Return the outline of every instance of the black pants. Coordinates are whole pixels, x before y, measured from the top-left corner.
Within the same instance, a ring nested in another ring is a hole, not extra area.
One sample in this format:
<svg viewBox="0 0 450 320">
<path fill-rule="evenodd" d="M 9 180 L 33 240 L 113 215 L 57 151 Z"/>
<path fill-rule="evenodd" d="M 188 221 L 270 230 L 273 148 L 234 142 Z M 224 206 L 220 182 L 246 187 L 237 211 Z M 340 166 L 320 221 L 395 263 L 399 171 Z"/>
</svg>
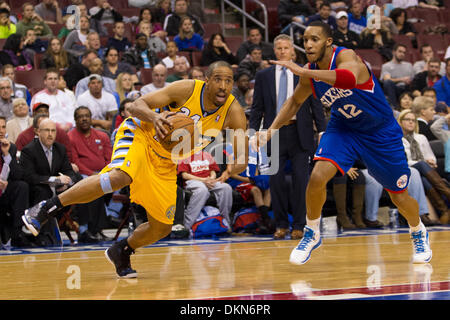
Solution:
<svg viewBox="0 0 450 320">
<path fill-rule="evenodd" d="M 16 181 L 9 181 L 7 187 L 4 191 L 0 197 L 0 207 L 7 210 L 1 210 L 11 213 L 12 217 L 12 223 L 11 227 L 15 230 L 20 229 L 23 225 L 21 218 L 24 212 L 29 206 L 29 185 L 23 181 L 18 180 Z"/>
</svg>

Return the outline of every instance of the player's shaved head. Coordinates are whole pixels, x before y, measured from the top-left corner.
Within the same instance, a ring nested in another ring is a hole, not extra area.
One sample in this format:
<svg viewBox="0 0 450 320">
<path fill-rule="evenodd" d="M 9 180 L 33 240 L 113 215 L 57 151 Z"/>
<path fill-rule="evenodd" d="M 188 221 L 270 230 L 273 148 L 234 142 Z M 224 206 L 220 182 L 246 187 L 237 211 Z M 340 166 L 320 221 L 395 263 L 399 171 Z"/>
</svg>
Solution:
<svg viewBox="0 0 450 320">
<path fill-rule="evenodd" d="M 211 64 L 210 65 L 207 70 L 205 75 L 206 75 L 207 78 L 210 78 L 216 68 L 223 67 L 229 68 L 233 73 L 233 70 L 231 66 L 228 62 L 220 60 L 221 61 L 217 61 Z"/>
</svg>

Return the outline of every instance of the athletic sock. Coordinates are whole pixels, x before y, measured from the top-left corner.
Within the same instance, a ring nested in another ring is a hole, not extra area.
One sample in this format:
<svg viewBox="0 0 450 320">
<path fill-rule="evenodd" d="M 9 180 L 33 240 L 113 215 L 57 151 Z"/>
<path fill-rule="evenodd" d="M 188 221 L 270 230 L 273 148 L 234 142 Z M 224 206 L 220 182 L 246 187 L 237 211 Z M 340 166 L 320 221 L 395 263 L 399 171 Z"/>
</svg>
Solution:
<svg viewBox="0 0 450 320">
<path fill-rule="evenodd" d="M 316 219 L 312 220 L 310 220 L 307 216 L 306 218 L 307 226 L 311 228 L 315 233 L 320 233 L 320 222 L 321 218 L 320 217 Z"/>
<path fill-rule="evenodd" d="M 423 224 L 421 220 L 420 223 L 415 227 L 411 227 L 413 226 L 409 225 L 411 233 L 412 232 L 417 232 L 421 230 L 426 230 L 425 226 Z"/>
<path fill-rule="evenodd" d="M 59 209 L 63 208 L 58 196 L 53 196 L 52 198 L 46 201 L 43 207 L 43 209 L 47 212 L 49 216 L 55 216 Z"/>
<path fill-rule="evenodd" d="M 129 255 L 132 255 L 130 254 L 134 253 L 134 249 L 129 245 L 127 239 L 129 238 L 124 238 L 126 239 L 123 239 L 118 243 L 121 248 L 122 248 L 123 252 Z"/>
</svg>

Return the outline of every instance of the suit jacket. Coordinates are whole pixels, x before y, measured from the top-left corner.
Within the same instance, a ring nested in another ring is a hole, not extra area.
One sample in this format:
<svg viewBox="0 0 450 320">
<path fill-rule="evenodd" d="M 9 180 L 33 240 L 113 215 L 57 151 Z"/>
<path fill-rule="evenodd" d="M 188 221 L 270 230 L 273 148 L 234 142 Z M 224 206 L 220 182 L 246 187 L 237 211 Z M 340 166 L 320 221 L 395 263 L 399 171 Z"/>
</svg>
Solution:
<svg viewBox="0 0 450 320">
<path fill-rule="evenodd" d="M 436 140 L 438 139 L 433 133 L 431 130 L 431 125 L 432 123 L 429 124 L 427 123 L 423 120 L 418 120 L 419 135 L 420 134 L 421 134 L 425 136 L 429 141 Z"/>
<path fill-rule="evenodd" d="M 276 93 L 275 66 L 271 66 L 256 73 L 255 82 L 253 102 L 249 122 L 250 129 L 259 130 L 261 120 L 264 116 L 263 128 L 268 129 L 274 120 L 276 116 L 277 97 Z M 314 133 L 313 120 L 319 133 L 327 128 L 322 103 L 311 95 L 303 104 L 296 116 L 297 122 L 297 129 L 298 135 L 302 149 L 312 152 L 315 151 L 316 146 L 314 138 Z M 299 77 L 294 74 L 294 87 L 298 84 Z"/>
<path fill-rule="evenodd" d="M 53 193 L 48 183 L 49 178 L 52 176 L 57 176 L 61 173 L 70 177 L 72 181 L 76 181 L 76 177 L 69 160 L 64 145 L 57 142 L 53 143 L 52 162 L 52 168 L 50 168 L 47 158 L 38 138 L 36 138 L 22 149 L 20 158 L 20 162 L 25 174 L 24 178 L 29 184 L 33 203 L 52 197 Z"/>
<path fill-rule="evenodd" d="M 12 181 L 23 180 L 24 176 L 22 167 L 20 166 L 16 157 L 17 152 L 17 148 L 15 144 L 14 143 L 10 143 L 9 153 L 11 156 L 11 161 L 9 164 L 10 172 L 8 178 L 8 182 Z M 4 157 L 0 156 L 0 161 L 3 165 L 3 158 Z"/>
<path fill-rule="evenodd" d="M 11 142 L 15 143 L 17 139 L 17 138 L 22 131 L 17 118 L 15 118 L 15 117 L 8 121 L 6 125 L 6 129 L 8 134 L 8 140 Z M 30 127 L 31 126 L 33 122 L 33 118 L 29 117 L 28 120 L 28 127 Z"/>
</svg>

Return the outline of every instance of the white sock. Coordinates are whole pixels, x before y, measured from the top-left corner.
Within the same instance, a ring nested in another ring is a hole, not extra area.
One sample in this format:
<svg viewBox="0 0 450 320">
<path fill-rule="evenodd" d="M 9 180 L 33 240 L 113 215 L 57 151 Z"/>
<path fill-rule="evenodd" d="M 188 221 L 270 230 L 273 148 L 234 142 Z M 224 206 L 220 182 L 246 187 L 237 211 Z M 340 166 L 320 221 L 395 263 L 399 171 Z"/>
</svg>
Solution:
<svg viewBox="0 0 450 320">
<path fill-rule="evenodd" d="M 321 219 L 320 217 L 316 219 L 312 220 L 308 219 L 308 217 L 306 217 L 307 226 L 311 228 L 315 233 L 320 233 L 320 223 Z"/>
<path fill-rule="evenodd" d="M 420 223 L 415 227 L 411 227 L 413 226 L 409 225 L 411 233 L 412 232 L 416 232 L 422 230 L 426 230 L 425 226 L 423 224 L 421 220 Z"/>
</svg>

